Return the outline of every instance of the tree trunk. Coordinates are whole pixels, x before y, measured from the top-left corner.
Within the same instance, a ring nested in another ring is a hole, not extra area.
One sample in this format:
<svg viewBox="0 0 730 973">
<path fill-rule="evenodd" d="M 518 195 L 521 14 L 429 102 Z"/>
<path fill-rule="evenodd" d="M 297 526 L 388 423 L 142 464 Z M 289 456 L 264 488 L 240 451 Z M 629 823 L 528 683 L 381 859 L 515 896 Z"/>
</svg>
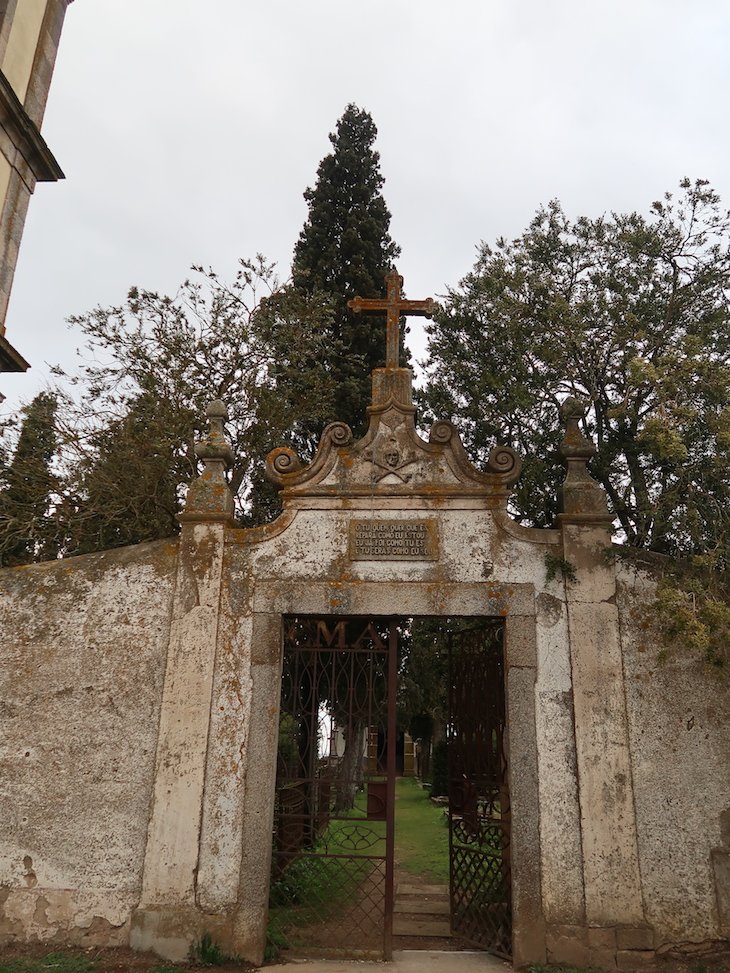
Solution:
<svg viewBox="0 0 730 973">
<path fill-rule="evenodd" d="M 358 722 L 354 722 L 343 734 L 345 742 L 344 752 L 338 766 L 334 813 L 342 813 L 353 808 L 358 790 L 362 783 L 363 772 L 362 768 L 365 728 Z"/>
</svg>

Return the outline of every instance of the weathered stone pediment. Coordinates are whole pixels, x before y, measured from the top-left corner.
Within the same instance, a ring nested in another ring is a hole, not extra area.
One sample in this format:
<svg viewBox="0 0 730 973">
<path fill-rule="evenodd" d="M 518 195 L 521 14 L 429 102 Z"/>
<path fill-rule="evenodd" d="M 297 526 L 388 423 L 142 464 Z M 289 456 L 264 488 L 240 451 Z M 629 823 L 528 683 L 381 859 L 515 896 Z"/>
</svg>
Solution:
<svg viewBox="0 0 730 973">
<path fill-rule="evenodd" d="M 304 465 L 292 448 L 277 448 L 267 456 L 267 476 L 282 490 L 284 501 L 301 497 L 330 498 L 334 507 L 354 498 L 379 497 L 417 497 L 437 503 L 447 498 L 478 497 L 492 500 L 492 506 L 503 506 L 520 473 L 521 459 L 510 447 L 496 447 L 490 454 L 486 471 L 478 470 L 469 460 L 457 430 L 450 421 L 438 421 L 432 425 L 427 441 L 416 432 L 411 392 L 411 370 L 402 368 L 384 368 L 373 371 L 373 404 L 368 408 L 369 428 L 364 438 L 354 442 L 350 427 L 337 421 L 325 429 L 317 452 L 311 464 Z"/>
</svg>

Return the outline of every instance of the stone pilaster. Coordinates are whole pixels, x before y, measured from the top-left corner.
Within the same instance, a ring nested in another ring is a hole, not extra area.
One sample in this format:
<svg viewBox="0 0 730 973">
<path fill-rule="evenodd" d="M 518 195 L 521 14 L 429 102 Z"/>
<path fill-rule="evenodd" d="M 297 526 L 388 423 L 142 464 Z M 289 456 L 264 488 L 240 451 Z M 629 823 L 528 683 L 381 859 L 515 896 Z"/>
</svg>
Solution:
<svg viewBox="0 0 730 973">
<path fill-rule="evenodd" d="M 181 516 L 182 528 L 157 750 L 155 780 L 147 841 L 140 906 L 133 915 L 130 942 L 133 948 L 150 949 L 175 962 L 185 959 L 193 942 L 206 930 L 225 943 L 227 915 L 206 915 L 199 909 L 197 888 L 209 733 L 220 606 L 225 528 L 232 523 L 233 499 L 224 472 L 233 456 L 223 434 L 225 407 L 216 401 L 208 409 L 211 427 L 208 437 L 195 448 L 205 467 L 190 488 L 185 511 Z"/>
<path fill-rule="evenodd" d="M 587 932 L 620 926 L 642 927 L 644 919 L 634 803 L 616 591 L 615 567 L 611 555 L 611 517 L 603 490 L 588 472 L 588 462 L 597 450 L 578 428 L 585 409 L 575 399 L 568 399 L 561 411 L 567 427 L 561 450 L 567 470 L 561 494 L 561 525 L 570 644 L 587 929 L 572 945 L 562 932 L 554 937 L 554 949 L 548 941 L 548 960 L 592 963 L 597 955 Z M 559 955 L 562 943 L 582 954 Z"/>
</svg>

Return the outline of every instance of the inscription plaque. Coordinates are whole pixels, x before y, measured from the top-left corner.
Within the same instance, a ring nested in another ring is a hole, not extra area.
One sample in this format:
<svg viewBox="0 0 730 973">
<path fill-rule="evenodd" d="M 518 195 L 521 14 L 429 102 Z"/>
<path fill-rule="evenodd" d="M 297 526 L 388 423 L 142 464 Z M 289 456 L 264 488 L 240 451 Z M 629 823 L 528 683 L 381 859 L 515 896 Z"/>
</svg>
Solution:
<svg viewBox="0 0 730 973">
<path fill-rule="evenodd" d="M 349 547 L 351 560 L 436 560 L 438 556 L 438 529 L 434 519 L 407 520 L 370 520 L 354 520 L 350 522 Z"/>
</svg>

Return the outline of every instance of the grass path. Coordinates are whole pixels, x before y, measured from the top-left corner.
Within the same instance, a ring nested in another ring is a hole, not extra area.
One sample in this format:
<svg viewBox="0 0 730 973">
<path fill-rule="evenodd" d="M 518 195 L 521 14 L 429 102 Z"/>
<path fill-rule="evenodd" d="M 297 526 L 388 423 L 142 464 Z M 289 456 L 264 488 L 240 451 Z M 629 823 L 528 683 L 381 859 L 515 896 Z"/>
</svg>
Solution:
<svg viewBox="0 0 730 973">
<path fill-rule="evenodd" d="M 395 856 L 398 868 L 433 883 L 449 883 L 448 823 L 442 809 L 431 804 L 427 793 L 414 778 L 398 778 L 396 783 L 395 826 Z"/>
</svg>

